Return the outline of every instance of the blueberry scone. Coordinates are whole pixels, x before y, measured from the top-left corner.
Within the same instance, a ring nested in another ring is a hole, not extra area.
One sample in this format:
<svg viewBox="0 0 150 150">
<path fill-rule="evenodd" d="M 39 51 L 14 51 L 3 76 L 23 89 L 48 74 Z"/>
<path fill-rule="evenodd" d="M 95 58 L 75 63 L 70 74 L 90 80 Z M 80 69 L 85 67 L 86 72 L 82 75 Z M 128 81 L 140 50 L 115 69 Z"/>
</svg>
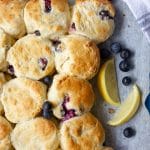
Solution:
<svg viewBox="0 0 150 150">
<path fill-rule="evenodd" d="M 13 73 L 18 77 L 27 77 L 33 79 L 38 80 L 44 77 L 44 76 L 51 75 L 54 71 L 54 55 L 52 50 L 51 43 L 48 39 L 44 39 L 40 36 L 36 36 L 35 34 L 30 34 L 32 35 L 28 35 L 18 40 L 14 45 L 8 52 L 7 57 L 7 61 L 8 61 L 10 65 L 8 69 L 9 72 L 13 74 Z"/>
<path fill-rule="evenodd" d="M 16 150 L 58 150 L 59 144 L 58 130 L 57 129 L 55 125 L 52 121 L 44 119 L 39 117 L 40 118 L 37 118 L 27 121 L 17 124 L 13 131 L 11 135 L 11 139 L 12 143 Z"/>
<path fill-rule="evenodd" d="M 23 36 L 26 32 L 26 29 L 25 24 L 23 18 L 23 10 L 27 1 L 28 0 L 0 0 L 0 28 L 1 28 L 7 33 L 18 39 L 19 38 Z"/>
<path fill-rule="evenodd" d="M 87 38 L 79 35 L 69 35 L 60 39 L 60 41 L 55 43 L 55 60 L 56 70 L 60 73 L 64 73 L 68 75 L 75 76 L 79 77 L 83 79 L 89 79 L 93 78 L 96 74 L 99 68 L 100 62 L 99 50 L 94 42 L 93 42 Z"/>
<path fill-rule="evenodd" d="M 102 146 L 105 139 L 105 133 L 103 128 L 101 124 L 92 114 L 88 113 L 81 116 L 73 118 L 62 123 L 60 130 L 60 139 L 61 145 L 63 150 L 102 150 L 103 146 Z"/>
<path fill-rule="evenodd" d="M 103 42 L 109 38 L 112 34 L 114 29 L 114 22 L 115 10 L 110 1 L 108 0 L 76 0 L 76 3 L 72 10 L 72 18 L 71 22 L 70 31 L 68 31 L 72 34 L 80 34 L 84 36 L 86 36 L 97 43 L 99 43 Z"/>
<path fill-rule="evenodd" d="M 0 150 L 12 150 L 12 146 L 10 138 L 10 134 L 12 131 L 12 126 L 11 125 L 4 117 L 0 116 Z"/>
<path fill-rule="evenodd" d="M 70 19 L 70 15 L 69 8 L 67 0 L 30 0 L 27 4 L 24 11 L 24 18 L 28 33 L 32 33 L 36 31 L 40 31 L 39 32 L 42 36 L 47 37 L 51 39 L 56 39 L 60 37 L 62 35 L 66 34 L 68 31 Z"/>
<path fill-rule="evenodd" d="M 46 98 L 46 87 L 43 83 L 29 79 L 23 78 L 15 78 L 6 83 L 2 88 L 1 101 L 4 107 L 5 115 L 8 120 L 14 123 L 16 123 L 33 118 L 39 113 L 41 112 L 42 106 L 43 103 Z"/>
<path fill-rule="evenodd" d="M 81 115 L 86 112 L 90 111 L 90 110 L 93 105 L 95 99 L 94 93 L 92 89 L 92 87 L 88 81 L 75 77 L 64 75 L 55 75 L 54 78 L 53 82 L 48 92 L 48 100 L 52 103 L 53 107 L 53 112 L 56 117 L 61 119 L 63 120 L 67 120 L 73 117 Z"/>
<path fill-rule="evenodd" d="M 11 36 L 4 32 L 5 31 L 0 28 L 0 71 L 6 71 L 8 63 L 7 64 L 6 58 L 7 52 L 10 48 L 15 42 L 15 39 Z"/>
</svg>

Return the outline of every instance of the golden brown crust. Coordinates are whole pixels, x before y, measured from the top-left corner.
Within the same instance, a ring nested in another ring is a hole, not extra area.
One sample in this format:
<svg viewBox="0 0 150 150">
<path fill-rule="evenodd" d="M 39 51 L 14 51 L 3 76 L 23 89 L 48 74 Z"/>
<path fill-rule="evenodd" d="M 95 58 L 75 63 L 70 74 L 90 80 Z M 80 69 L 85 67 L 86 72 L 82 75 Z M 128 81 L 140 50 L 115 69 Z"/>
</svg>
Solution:
<svg viewBox="0 0 150 150">
<path fill-rule="evenodd" d="M 14 147 L 18 150 L 28 150 L 26 149 L 35 150 L 39 149 L 50 150 L 58 150 L 56 149 L 60 146 L 59 145 L 58 131 L 55 125 L 52 121 L 42 118 L 37 118 L 17 124 L 11 135 L 11 140 Z"/>
<path fill-rule="evenodd" d="M 91 150 L 100 150 L 100 148 L 101 148 L 105 138 L 105 135 L 104 130 L 101 124 L 92 114 L 88 113 L 78 117 L 76 117 L 62 123 L 60 131 L 60 140 L 62 148 L 62 149 L 67 150 L 84 150 L 82 149 Z"/>
<path fill-rule="evenodd" d="M 0 150 L 11 150 L 12 147 L 10 139 L 10 134 L 12 130 L 12 128 L 10 124 L 4 117 L 0 116 Z"/>
<path fill-rule="evenodd" d="M 60 39 L 61 43 L 58 48 L 61 51 L 55 53 L 55 60 L 56 68 L 59 73 L 64 73 L 70 75 L 79 77 L 85 79 L 90 79 L 93 77 L 94 77 L 98 70 L 100 63 L 100 57 L 99 50 L 96 45 L 95 43 L 84 37 L 77 35 L 69 35 Z"/>
<path fill-rule="evenodd" d="M 15 75 L 18 77 L 27 77 L 33 79 L 38 80 L 44 77 L 44 76 L 51 75 L 54 71 L 54 55 L 52 51 L 52 48 L 51 43 L 49 40 L 41 38 L 41 37 L 33 35 L 28 35 L 18 40 L 15 44 L 8 52 L 7 57 L 7 61 L 14 67 Z M 43 68 L 42 70 L 39 64 L 39 60 L 42 58 L 47 60 L 47 64 L 43 71 Z"/>
<path fill-rule="evenodd" d="M 26 24 L 27 30 L 28 33 L 32 33 L 36 30 L 38 30 L 40 31 L 42 36 L 47 37 L 51 39 L 56 39 L 65 34 L 68 32 L 68 28 L 70 20 L 70 15 L 69 8 L 67 0 L 51 0 L 51 11 L 49 12 L 45 12 L 45 5 L 43 0 L 30 0 L 27 4 L 24 11 L 24 19 Z"/>
<path fill-rule="evenodd" d="M 15 38 L 19 38 L 25 34 L 26 30 L 23 18 L 23 9 L 25 5 L 26 1 L 12 0 L 0 0 L 0 27 L 7 33 L 15 37 Z"/>
<path fill-rule="evenodd" d="M 54 108 L 53 111 L 55 116 L 59 118 L 63 118 L 65 116 L 62 116 L 62 104 L 64 101 L 64 97 L 67 96 L 69 97 L 69 101 L 66 105 L 66 106 L 68 110 L 73 109 L 75 110 L 76 115 L 81 115 L 86 112 L 90 111 L 90 110 L 93 105 L 95 98 L 94 91 L 93 93 L 92 87 L 88 81 L 80 79 L 75 77 L 64 75 L 55 75 L 54 78 L 51 88 L 49 89 L 48 96 L 48 100 L 52 103 Z"/>
<path fill-rule="evenodd" d="M 71 27 L 69 32 L 72 34 L 79 34 L 85 36 L 89 38 L 97 43 L 99 43 L 103 42 L 109 38 L 112 34 L 114 29 L 114 22 L 115 10 L 113 6 L 110 1 L 106 0 L 78 0 L 74 6 L 73 8 L 72 15 L 71 26 L 74 22 L 75 29 L 72 28 Z M 103 17 L 100 15 L 101 11 L 107 11 L 108 14 L 103 16 Z"/>
<path fill-rule="evenodd" d="M 16 123 L 33 118 L 34 117 L 41 111 L 43 102 L 46 98 L 46 86 L 40 82 L 24 78 L 16 78 L 12 80 L 11 80 L 4 85 L 3 88 L 1 96 L 1 100 L 4 107 L 5 115 L 10 122 Z"/>
</svg>

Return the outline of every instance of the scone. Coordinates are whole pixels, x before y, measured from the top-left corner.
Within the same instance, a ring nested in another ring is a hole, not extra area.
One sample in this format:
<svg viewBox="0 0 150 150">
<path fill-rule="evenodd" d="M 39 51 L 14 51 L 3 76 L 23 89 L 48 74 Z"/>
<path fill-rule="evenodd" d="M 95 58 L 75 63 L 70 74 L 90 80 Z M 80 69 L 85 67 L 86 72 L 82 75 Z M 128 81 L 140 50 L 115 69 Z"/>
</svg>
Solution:
<svg viewBox="0 0 150 150">
<path fill-rule="evenodd" d="M 88 113 L 81 116 L 77 117 L 76 117 L 62 123 L 60 130 L 60 138 L 61 146 L 63 150 L 102 150 L 102 145 L 105 139 L 105 133 L 103 128 L 101 124 L 92 114 Z"/>
<path fill-rule="evenodd" d="M 10 138 L 10 133 L 12 132 L 12 128 L 11 125 L 4 117 L 0 116 L 0 150 L 12 150 L 12 146 Z"/>
<path fill-rule="evenodd" d="M 14 123 L 16 123 L 30 119 L 34 117 L 41 111 L 43 102 L 46 98 L 46 85 L 38 81 L 36 81 L 24 78 L 15 78 L 6 83 L 3 87 L 1 97 L 1 101 L 4 107 L 5 115 L 8 120 Z"/>
<path fill-rule="evenodd" d="M 11 67 L 7 69 L 11 71 L 18 77 L 27 77 L 33 79 L 38 80 L 48 75 L 51 75 L 54 71 L 54 55 L 51 49 L 51 43 L 48 39 L 44 39 L 40 36 L 36 36 L 35 34 L 31 34 L 33 35 L 28 35 L 18 40 L 14 45 L 8 52 L 7 57 L 7 61 L 9 62 L 10 66 Z"/>
<path fill-rule="evenodd" d="M 3 84 L 7 81 L 6 80 L 4 73 L 0 72 L 0 94 L 1 92 Z M 3 106 L 1 102 L 1 98 L 0 101 L 0 114 L 1 116 L 4 112 Z"/>
<path fill-rule="evenodd" d="M 79 77 L 83 79 L 90 79 L 95 76 L 99 68 L 100 62 L 99 50 L 96 45 L 96 44 L 89 40 L 89 39 L 79 35 L 68 35 L 68 36 L 61 38 L 59 44 L 56 45 L 55 52 L 55 62 L 56 68 L 59 73 L 64 73 L 70 75 Z"/>
<path fill-rule="evenodd" d="M 114 22 L 115 10 L 110 1 L 108 0 L 76 0 L 76 4 L 74 6 L 72 10 L 72 18 L 71 22 L 70 31 L 68 32 L 75 34 L 80 34 L 84 36 L 86 36 L 97 43 L 99 43 L 103 42 L 109 38 L 112 34 L 114 29 Z"/>
<path fill-rule="evenodd" d="M 93 105 L 95 98 L 94 93 L 92 89 L 92 87 L 88 81 L 71 76 L 63 75 L 55 75 L 54 78 L 53 82 L 48 92 L 48 100 L 52 103 L 53 107 L 53 112 L 56 117 L 61 119 L 63 120 L 67 120 L 73 117 L 81 115 L 86 112 L 90 111 L 90 110 Z"/>
<path fill-rule="evenodd" d="M 23 18 L 23 10 L 25 6 L 27 0 L 0 0 L 0 28 L 1 28 L 7 33 L 18 39 L 19 38 L 23 36 L 26 32 L 26 29 L 25 24 Z"/>
<path fill-rule="evenodd" d="M 44 119 L 39 117 L 40 118 L 37 118 L 27 121 L 17 124 L 13 131 L 11 135 L 11 139 L 12 143 L 16 150 L 58 150 L 59 144 L 58 130 L 57 129 L 55 125 L 52 121 Z"/>
<path fill-rule="evenodd" d="M 66 34 L 68 31 L 70 20 L 70 15 L 69 8 L 67 0 L 30 0 L 27 4 L 24 10 L 24 18 L 27 30 L 28 33 L 32 33 L 36 31 L 40 31 L 39 32 L 43 37 L 47 37 L 51 39 L 57 39 L 62 35 Z"/>
<path fill-rule="evenodd" d="M 7 52 L 11 46 L 15 43 L 15 39 L 11 36 L 4 32 L 5 31 L 0 28 L 0 71 L 6 71 L 8 63 L 6 61 L 6 56 Z"/>
</svg>

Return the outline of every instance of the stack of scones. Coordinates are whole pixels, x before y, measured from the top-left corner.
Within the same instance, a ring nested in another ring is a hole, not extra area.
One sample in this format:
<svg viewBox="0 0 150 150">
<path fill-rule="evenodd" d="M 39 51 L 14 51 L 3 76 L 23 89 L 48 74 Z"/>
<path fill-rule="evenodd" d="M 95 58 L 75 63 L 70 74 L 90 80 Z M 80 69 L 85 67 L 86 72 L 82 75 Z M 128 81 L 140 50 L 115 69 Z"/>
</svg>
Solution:
<svg viewBox="0 0 150 150">
<path fill-rule="evenodd" d="M 104 42 L 112 35 L 114 28 L 114 20 L 115 12 L 114 8 L 109 0 L 76 0 L 75 4 L 70 6 L 67 0 L 0 0 L 0 89 L 0 150 L 10 150 L 14 149 L 19 150 L 112 150 L 112 148 L 103 146 L 105 139 L 105 132 L 99 120 L 89 112 L 95 101 L 95 95 L 92 86 L 88 80 L 92 79 L 97 74 L 100 64 L 100 53 L 97 44 Z"/>
</svg>

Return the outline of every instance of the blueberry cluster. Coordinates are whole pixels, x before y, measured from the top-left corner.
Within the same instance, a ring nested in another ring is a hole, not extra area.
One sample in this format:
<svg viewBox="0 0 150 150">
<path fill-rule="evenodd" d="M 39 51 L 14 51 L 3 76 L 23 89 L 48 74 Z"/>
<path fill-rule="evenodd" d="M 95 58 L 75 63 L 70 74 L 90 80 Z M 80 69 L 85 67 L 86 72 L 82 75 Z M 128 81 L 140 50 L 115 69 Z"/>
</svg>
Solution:
<svg viewBox="0 0 150 150">
<path fill-rule="evenodd" d="M 111 57 L 112 54 L 116 54 L 120 53 L 120 56 L 123 60 L 120 62 L 119 67 L 121 71 L 126 72 L 130 71 L 131 67 L 129 61 L 130 56 L 131 58 L 131 52 L 127 49 L 123 49 L 120 43 L 116 42 L 115 42 L 111 44 L 111 46 L 110 50 L 106 49 L 102 49 L 101 52 L 101 56 L 103 59 L 107 59 L 107 58 Z M 122 83 L 126 86 L 130 85 L 132 81 L 130 77 L 129 76 L 125 76 L 122 80 Z"/>
</svg>

